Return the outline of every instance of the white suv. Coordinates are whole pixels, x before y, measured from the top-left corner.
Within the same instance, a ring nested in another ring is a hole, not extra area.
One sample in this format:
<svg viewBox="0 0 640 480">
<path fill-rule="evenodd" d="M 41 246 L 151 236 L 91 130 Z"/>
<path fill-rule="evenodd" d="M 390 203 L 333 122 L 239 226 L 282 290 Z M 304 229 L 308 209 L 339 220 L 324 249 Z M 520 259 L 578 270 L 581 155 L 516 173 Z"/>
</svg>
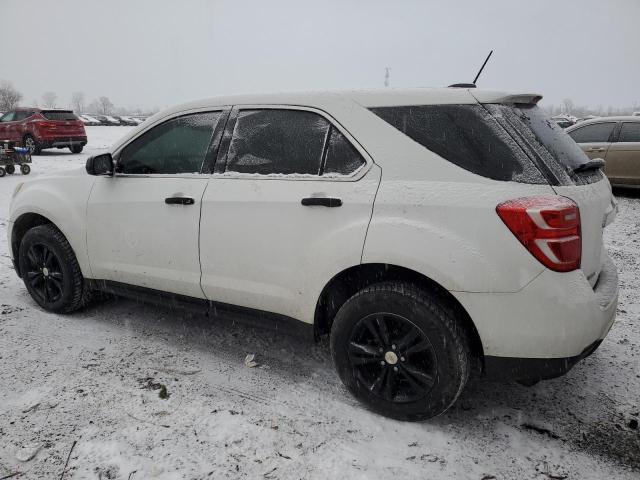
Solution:
<svg viewBox="0 0 640 480">
<path fill-rule="evenodd" d="M 618 290 L 616 269 L 603 248 L 603 228 L 615 218 L 616 206 L 600 160 L 590 160 L 561 128 L 545 118 L 536 105 L 540 97 L 461 88 L 227 97 L 194 102 L 159 113 L 114 145 L 109 153 L 88 159 L 84 172 L 66 173 L 21 184 L 13 195 L 8 233 L 15 267 L 35 301 L 47 310 L 67 313 L 82 307 L 96 290 L 174 304 L 180 301 L 210 309 L 247 312 L 264 323 L 295 319 L 312 326 L 316 337 L 329 333 L 336 369 L 349 390 L 372 409 L 395 418 L 418 420 L 440 414 L 455 402 L 471 373 L 531 382 L 560 375 L 597 348 L 614 321 Z"/>
</svg>

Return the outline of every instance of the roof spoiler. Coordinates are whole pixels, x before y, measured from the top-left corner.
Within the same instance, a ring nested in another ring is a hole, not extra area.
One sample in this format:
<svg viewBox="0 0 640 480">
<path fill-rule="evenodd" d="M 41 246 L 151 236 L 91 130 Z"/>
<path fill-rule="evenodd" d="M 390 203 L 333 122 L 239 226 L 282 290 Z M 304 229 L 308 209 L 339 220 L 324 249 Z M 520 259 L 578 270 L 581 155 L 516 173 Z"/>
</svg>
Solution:
<svg viewBox="0 0 640 480">
<path fill-rule="evenodd" d="M 475 91 L 468 91 L 480 104 L 522 104 L 535 105 L 543 98 L 542 95 L 533 93 L 511 94 L 506 95 L 501 92 L 479 90 Z"/>
</svg>

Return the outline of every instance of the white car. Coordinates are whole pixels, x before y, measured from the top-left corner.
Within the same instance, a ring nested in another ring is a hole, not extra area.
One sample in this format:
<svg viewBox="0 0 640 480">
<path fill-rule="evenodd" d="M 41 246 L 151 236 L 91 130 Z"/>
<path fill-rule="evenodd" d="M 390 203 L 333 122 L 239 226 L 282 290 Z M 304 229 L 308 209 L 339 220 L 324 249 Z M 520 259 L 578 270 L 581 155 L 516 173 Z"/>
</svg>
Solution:
<svg viewBox="0 0 640 480">
<path fill-rule="evenodd" d="M 64 173 L 18 185 L 13 195 L 8 231 L 14 265 L 36 303 L 51 312 L 70 312 L 84 306 L 96 290 L 168 303 L 182 302 L 218 311 L 248 312 L 263 323 L 294 319 L 313 327 L 315 337 L 330 334 L 332 355 L 338 372 L 348 389 L 371 409 L 397 419 L 422 420 L 444 412 L 458 398 L 470 374 L 532 382 L 561 375 L 597 348 L 614 321 L 618 294 L 617 272 L 603 245 L 603 230 L 618 211 L 600 161 L 591 161 L 570 138 L 535 106 L 540 96 L 455 88 L 225 97 L 188 103 L 161 112 L 130 132 L 105 154 L 87 159 L 86 172 Z"/>
</svg>

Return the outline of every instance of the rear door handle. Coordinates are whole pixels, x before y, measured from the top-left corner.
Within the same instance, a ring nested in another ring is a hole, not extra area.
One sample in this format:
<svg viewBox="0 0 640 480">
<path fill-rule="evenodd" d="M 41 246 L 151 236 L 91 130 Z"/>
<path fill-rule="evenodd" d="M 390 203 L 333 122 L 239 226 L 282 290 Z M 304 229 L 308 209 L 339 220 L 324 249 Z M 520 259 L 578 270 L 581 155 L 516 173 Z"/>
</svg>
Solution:
<svg viewBox="0 0 640 480">
<path fill-rule="evenodd" d="M 165 198 L 165 203 L 171 205 L 193 205 L 195 202 L 193 198 L 189 197 L 169 197 Z"/>
<path fill-rule="evenodd" d="M 304 206 L 317 206 L 334 207 L 338 207 L 342 206 L 342 201 L 340 198 L 324 197 L 309 197 L 301 199 L 301 204 Z"/>
</svg>

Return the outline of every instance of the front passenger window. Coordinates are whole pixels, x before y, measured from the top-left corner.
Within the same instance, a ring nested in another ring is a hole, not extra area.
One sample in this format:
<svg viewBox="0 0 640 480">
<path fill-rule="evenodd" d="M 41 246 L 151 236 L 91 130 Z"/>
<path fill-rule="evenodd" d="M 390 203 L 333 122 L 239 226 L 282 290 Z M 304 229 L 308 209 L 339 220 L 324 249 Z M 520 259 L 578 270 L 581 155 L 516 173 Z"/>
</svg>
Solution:
<svg viewBox="0 0 640 480">
<path fill-rule="evenodd" d="M 118 173 L 131 174 L 169 174 L 200 173 L 202 165 L 210 144 L 214 129 L 221 116 L 221 112 L 209 112 L 205 113 L 186 115 L 172 119 L 155 127 L 133 141 L 123 149 L 118 161 Z"/>
</svg>

